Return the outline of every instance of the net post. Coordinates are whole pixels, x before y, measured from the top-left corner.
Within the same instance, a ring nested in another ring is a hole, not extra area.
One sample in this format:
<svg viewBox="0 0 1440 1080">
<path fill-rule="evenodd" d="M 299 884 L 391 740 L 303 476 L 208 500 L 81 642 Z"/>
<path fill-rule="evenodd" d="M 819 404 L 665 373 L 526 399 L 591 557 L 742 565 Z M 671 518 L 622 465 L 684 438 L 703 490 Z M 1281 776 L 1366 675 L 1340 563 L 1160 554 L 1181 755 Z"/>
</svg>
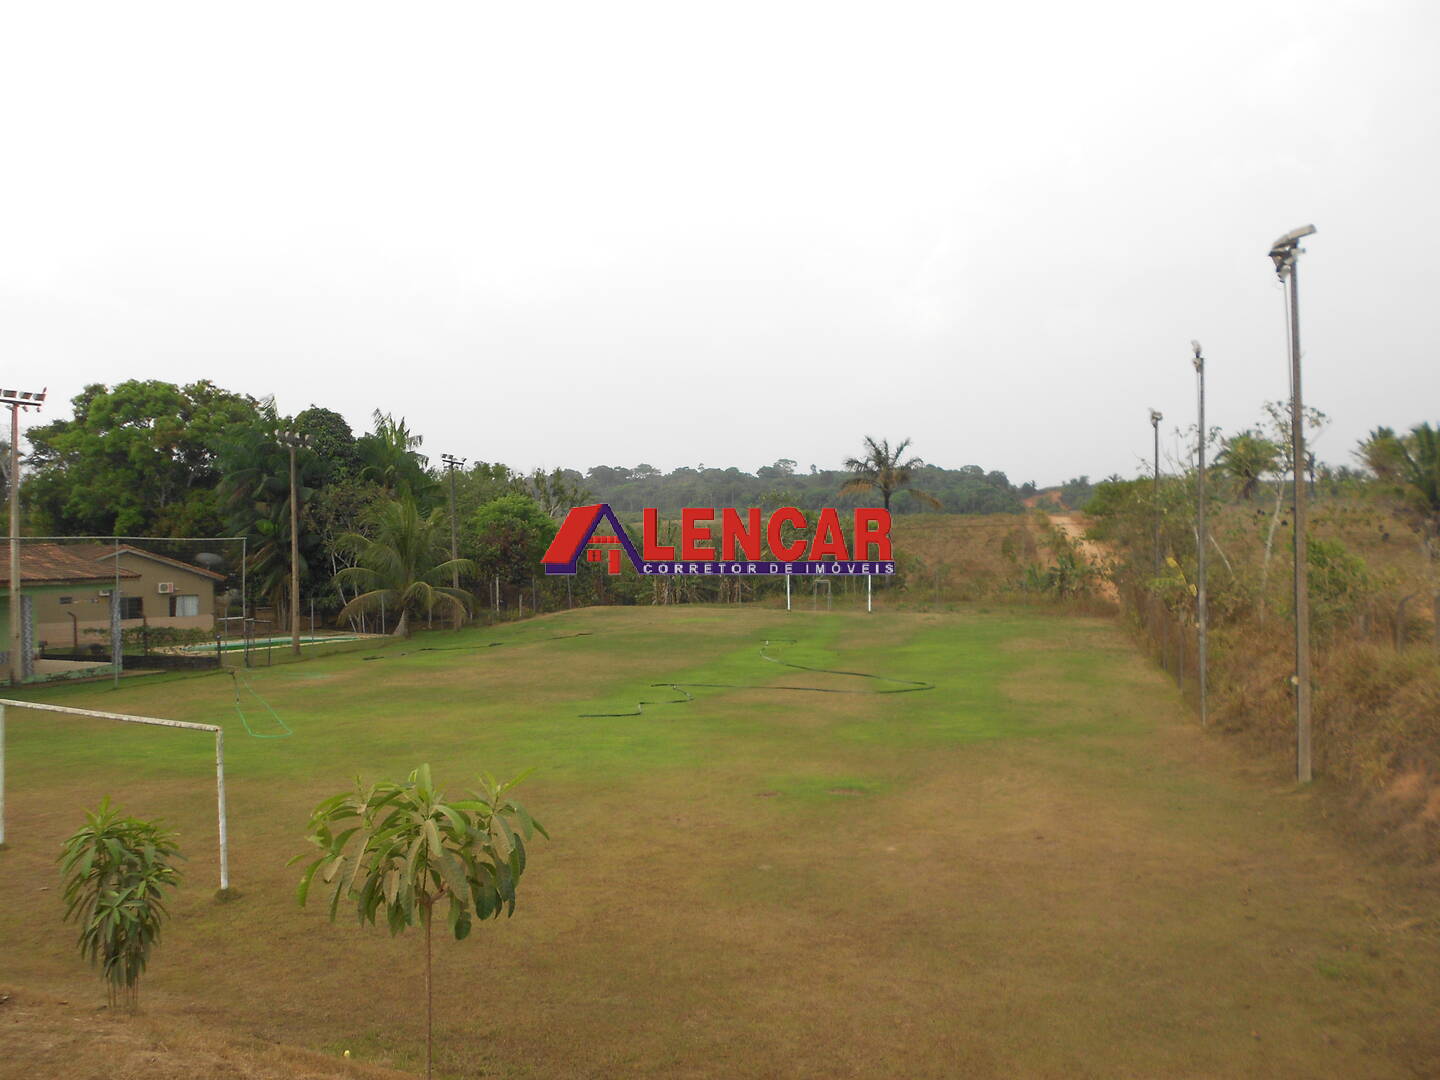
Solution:
<svg viewBox="0 0 1440 1080">
<path fill-rule="evenodd" d="M 872 575 L 866 575 L 867 589 L 867 613 L 873 613 L 872 598 Z"/>
</svg>

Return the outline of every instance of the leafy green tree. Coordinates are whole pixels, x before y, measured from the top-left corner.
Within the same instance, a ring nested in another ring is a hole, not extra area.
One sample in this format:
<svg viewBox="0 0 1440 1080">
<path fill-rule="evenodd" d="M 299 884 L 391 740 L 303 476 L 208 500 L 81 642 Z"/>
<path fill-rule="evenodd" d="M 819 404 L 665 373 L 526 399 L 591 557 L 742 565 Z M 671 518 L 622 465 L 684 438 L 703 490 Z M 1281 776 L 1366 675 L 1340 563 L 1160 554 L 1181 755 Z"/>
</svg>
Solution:
<svg viewBox="0 0 1440 1080">
<path fill-rule="evenodd" d="M 1236 484 L 1241 497 L 1249 501 L 1256 495 L 1265 476 L 1275 471 L 1279 463 L 1281 447 L 1276 443 L 1260 435 L 1252 429 L 1248 429 L 1222 441 L 1222 447 L 1214 462 L 1214 468 L 1220 473 L 1231 478 Z"/>
<path fill-rule="evenodd" d="M 1088 502 L 1095 492 L 1095 485 L 1091 484 L 1087 475 L 1082 475 L 1065 482 L 1061 487 L 1061 502 L 1065 508 L 1073 510 L 1084 510 Z"/>
<path fill-rule="evenodd" d="M 1427 422 L 1416 425 L 1405 435 L 1398 435 L 1388 427 L 1377 428 L 1360 446 L 1360 456 L 1397 498 L 1419 534 L 1426 557 L 1430 580 L 1435 628 L 1434 638 L 1436 649 L 1440 654 L 1440 431 Z"/>
<path fill-rule="evenodd" d="M 317 536 L 323 558 L 328 561 L 328 581 L 333 586 L 333 577 L 340 569 L 353 564 L 353 557 L 340 544 L 340 539 L 347 534 L 363 531 L 366 522 L 373 518 L 386 497 L 379 485 L 351 475 L 327 483 L 320 487 L 306 507 L 305 527 L 312 529 Z"/>
<path fill-rule="evenodd" d="M 498 497 L 524 491 L 525 480 L 502 463 L 478 461 L 455 472 L 455 513 L 457 521 L 463 524 L 475 510 Z M 442 470 L 434 474 L 437 483 L 443 485 L 442 495 L 448 512 L 449 502 L 449 475 Z"/>
<path fill-rule="evenodd" d="M 571 479 L 573 472 L 557 468 L 548 473 L 540 469 L 534 470 L 525 481 L 525 488 L 531 497 L 548 516 L 556 520 L 562 520 L 574 506 L 588 505 L 589 493 Z"/>
<path fill-rule="evenodd" d="M 473 564 L 483 579 L 498 575 L 507 585 L 527 586 L 539 571 L 541 557 L 558 530 L 555 521 L 529 495 L 513 494 L 496 499 L 478 509 L 464 525 L 464 549 L 473 554 Z"/>
<path fill-rule="evenodd" d="M 397 420 L 390 414 L 376 410 L 373 414 L 374 430 L 356 440 L 356 449 L 361 465 L 361 477 L 378 483 L 389 495 L 396 496 L 407 492 L 418 500 L 426 501 L 438 486 L 435 480 L 426 470 L 428 458 L 419 452 L 424 437 L 410 431 L 403 417 Z"/>
<path fill-rule="evenodd" d="M 877 440 L 867 435 L 864 440 L 865 452 L 863 458 L 848 458 L 843 465 L 853 476 L 841 489 L 842 493 L 878 491 L 881 495 L 884 508 L 889 511 L 894 494 L 907 491 L 920 502 L 938 509 L 941 503 L 931 495 L 911 486 L 912 474 L 925 465 L 917 456 L 904 461 L 904 455 L 912 441 L 907 437 L 892 449 L 887 440 Z"/>
<path fill-rule="evenodd" d="M 430 613 L 437 608 L 461 618 L 469 612 L 470 594 L 442 584 L 451 578 L 452 569 L 473 573 L 474 563 L 468 559 L 449 560 L 449 529 L 443 511 L 437 509 L 423 516 L 408 491 L 399 498 L 381 504 L 374 520 L 371 537 L 358 533 L 345 534 L 337 542 L 337 547 L 354 559 L 355 564 L 339 571 L 334 580 L 338 587 L 352 586 L 360 592 L 341 609 L 340 618 L 382 609 L 399 617 L 393 634 L 398 637 L 409 636 L 411 615 Z"/>
<path fill-rule="evenodd" d="M 159 824 L 121 816 L 105 797 L 97 811 L 86 814 L 86 824 L 64 842 L 59 860 L 63 883 L 62 897 L 66 905 L 65 919 L 80 925 L 79 947 L 83 956 L 102 973 L 112 1009 L 123 999 L 132 1010 L 138 1002 L 139 983 L 167 915 L 163 890 L 176 888 L 181 877 L 172 863 L 179 855 L 174 835 L 165 831 Z"/>
<path fill-rule="evenodd" d="M 319 460 L 320 468 L 318 478 L 321 484 L 330 484 L 357 476 L 362 468 L 354 434 L 342 416 L 335 411 L 313 405 L 296 415 L 295 428 L 309 437 L 309 447 Z"/>
<path fill-rule="evenodd" d="M 291 581 L 290 552 L 290 485 L 288 449 L 277 439 L 282 423 L 268 400 L 250 422 L 232 426 L 223 440 L 219 459 L 223 474 L 219 489 L 229 534 L 246 537 L 249 562 L 249 587 L 270 604 L 280 621 L 288 618 Z M 322 542 L 306 509 L 316 492 L 322 463 L 313 451 L 304 448 L 297 453 L 301 593 L 314 588 L 325 559 Z"/>
<path fill-rule="evenodd" d="M 24 482 L 24 494 L 40 529 L 56 534 L 204 536 L 221 534 L 221 507 L 215 490 L 219 477 L 217 458 L 226 428 L 256 417 L 256 400 L 202 381 L 182 386 L 156 380 L 130 380 L 111 387 L 92 383 L 72 400 L 73 417 L 30 429 L 32 474 Z"/>
<path fill-rule="evenodd" d="M 432 925 L 436 906 L 444 902 L 446 924 L 457 941 L 469 936 L 474 921 L 513 915 L 519 882 L 526 866 L 526 843 L 535 831 L 548 838 L 548 833 L 508 794 L 524 776 L 500 784 L 487 775 L 470 798 L 447 803 L 443 792 L 434 786 L 428 764 L 411 773 L 406 783 L 383 782 L 367 789 L 361 785 L 321 802 L 310 817 L 308 840 L 322 852 L 304 870 L 297 897 L 304 906 L 316 877 L 332 885 L 328 914 L 333 922 L 343 901 L 353 903 L 360 922 L 374 925 L 382 919 L 393 936 L 418 923 L 423 929 L 425 941 L 426 1026 L 426 1077 L 433 1075 Z"/>
</svg>

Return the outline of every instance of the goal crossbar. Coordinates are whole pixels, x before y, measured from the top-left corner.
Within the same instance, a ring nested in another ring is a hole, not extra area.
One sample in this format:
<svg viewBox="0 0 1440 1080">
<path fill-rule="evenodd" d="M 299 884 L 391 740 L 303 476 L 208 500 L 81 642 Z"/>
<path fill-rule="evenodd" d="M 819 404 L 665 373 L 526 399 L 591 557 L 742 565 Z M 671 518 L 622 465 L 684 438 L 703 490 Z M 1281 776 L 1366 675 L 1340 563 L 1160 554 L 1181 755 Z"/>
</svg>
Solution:
<svg viewBox="0 0 1440 1080">
<path fill-rule="evenodd" d="M 128 723 L 200 731 L 213 734 L 215 739 L 215 751 L 218 819 L 220 889 L 229 889 L 226 798 L 225 791 L 223 729 L 219 726 L 63 706 L 26 701 L 0 698 L 0 844 L 5 843 L 5 812 L 4 795 L 5 773 L 5 713 L 7 708 L 19 708 Z"/>
</svg>

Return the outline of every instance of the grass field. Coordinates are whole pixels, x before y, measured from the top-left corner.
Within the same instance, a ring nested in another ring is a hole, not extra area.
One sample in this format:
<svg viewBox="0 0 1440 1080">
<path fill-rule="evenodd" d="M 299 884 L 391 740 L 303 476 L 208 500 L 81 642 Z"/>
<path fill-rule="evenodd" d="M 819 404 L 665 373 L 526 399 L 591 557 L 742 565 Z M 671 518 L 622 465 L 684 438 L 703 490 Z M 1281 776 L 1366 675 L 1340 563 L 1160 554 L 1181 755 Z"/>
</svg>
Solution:
<svg viewBox="0 0 1440 1080">
<path fill-rule="evenodd" d="M 517 915 L 437 947 L 437 1071 L 452 1077 L 1010 1077 L 1423 1076 L 1440 1074 L 1440 905 L 1428 891 L 1349 848 L 1317 820 L 1324 793 L 1304 793 L 1196 730 L 1169 685 L 1110 623 L 1021 612 L 820 614 L 727 607 L 582 610 L 498 628 L 442 634 L 255 671 L 248 677 L 296 733 L 287 739 L 246 738 L 226 674 L 54 688 L 45 701 L 226 725 L 235 901 L 217 904 L 211 744 L 206 737 L 9 711 L 9 845 L 0 860 L 0 1025 L 8 1045 L 0 1074 L 33 1077 L 125 1076 L 181 1077 L 203 1038 L 245 1041 L 252 1056 L 212 1075 L 348 1075 L 325 1064 L 348 1048 L 355 1062 L 413 1070 L 424 1051 L 421 944 L 295 906 L 296 855 L 309 809 L 355 777 L 400 777 L 424 761 L 454 790 L 482 769 L 504 776 L 535 767 L 521 794 L 554 838 L 534 845 Z M 144 988 L 140 1021 L 104 1017 L 102 984 L 81 962 L 62 916 L 54 858 L 60 841 L 107 792 L 133 814 L 161 816 L 182 833 L 188 877 Z M 879 696 L 697 688 L 692 704 L 648 706 L 641 716 L 581 719 L 673 695 L 656 681 L 857 687 L 857 681 L 778 668 L 758 655 L 764 638 L 797 639 L 774 654 L 796 662 L 935 682 L 935 691 Z M 295 1047 L 288 1065 L 253 1048 Z M 107 1057 L 104 1038 L 141 1049 Z"/>
</svg>

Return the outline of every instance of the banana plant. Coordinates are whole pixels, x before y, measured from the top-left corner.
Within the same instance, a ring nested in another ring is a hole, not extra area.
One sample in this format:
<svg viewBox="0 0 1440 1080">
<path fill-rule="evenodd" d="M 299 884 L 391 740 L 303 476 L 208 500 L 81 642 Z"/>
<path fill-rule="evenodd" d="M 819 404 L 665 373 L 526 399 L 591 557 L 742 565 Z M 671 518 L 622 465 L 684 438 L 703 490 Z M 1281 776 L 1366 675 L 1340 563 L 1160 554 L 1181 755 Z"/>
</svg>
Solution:
<svg viewBox="0 0 1440 1080">
<path fill-rule="evenodd" d="M 526 842 L 537 832 L 548 839 L 548 834 L 509 793 L 526 775 L 500 784 L 487 774 L 469 798 L 446 803 L 444 792 L 435 787 L 429 766 L 422 765 L 404 783 L 382 782 L 367 788 L 357 779 L 355 789 L 322 801 L 309 818 L 308 841 L 321 851 L 305 868 L 296 896 L 305 905 L 317 880 L 330 887 L 329 914 L 333 922 L 343 905 L 352 906 L 361 924 L 383 922 L 393 936 L 416 924 L 423 928 L 425 944 L 426 1029 L 426 1077 L 433 1075 L 432 927 L 436 907 L 443 905 L 446 925 L 456 940 L 467 938 L 475 921 L 513 915 L 519 882 L 527 863 Z"/>
</svg>

